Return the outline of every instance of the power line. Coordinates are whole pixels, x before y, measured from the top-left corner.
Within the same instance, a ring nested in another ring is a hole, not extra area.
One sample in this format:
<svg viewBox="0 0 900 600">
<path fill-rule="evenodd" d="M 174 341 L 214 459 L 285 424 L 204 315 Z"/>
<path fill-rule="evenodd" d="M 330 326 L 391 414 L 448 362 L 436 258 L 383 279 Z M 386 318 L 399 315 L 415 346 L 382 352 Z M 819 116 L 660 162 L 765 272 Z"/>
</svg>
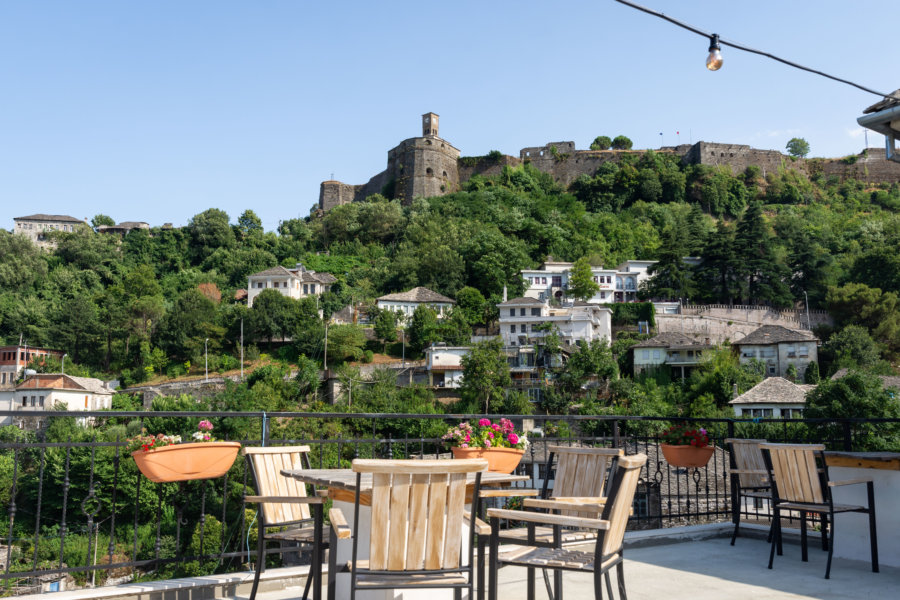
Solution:
<svg viewBox="0 0 900 600">
<path fill-rule="evenodd" d="M 792 67 L 822 76 L 857 88 L 861 90 L 887 99 L 891 95 L 879 92 L 851 81 L 834 76 L 818 70 L 807 67 L 779 57 L 770 53 L 759 50 L 720 38 L 718 38 L 718 43 L 748 52 L 764 56 Z M 715 34 L 708 33 L 700 29 L 671 17 L 662 13 L 626 0 L 614 0 L 620 3 L 657 17 L 711 40 Z"/>
</svg>

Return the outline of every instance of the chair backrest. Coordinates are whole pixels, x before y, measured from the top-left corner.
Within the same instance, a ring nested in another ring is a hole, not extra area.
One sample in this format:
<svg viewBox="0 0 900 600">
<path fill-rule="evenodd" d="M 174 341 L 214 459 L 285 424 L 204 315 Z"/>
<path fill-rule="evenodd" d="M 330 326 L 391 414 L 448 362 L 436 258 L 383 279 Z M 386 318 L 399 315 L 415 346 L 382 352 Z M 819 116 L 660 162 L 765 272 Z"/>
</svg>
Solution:
<svg viewBox="0 0 900 600">
<path fill-rule="evenodd" d="M 460 568 L 467 478 L 468 473 L 476 473 L 476 487 L 480 481 L 480 473 L 487 469 L 488 463 L 482 459 L 448 460 L 357 460 L 352 463 L 353 472 L 372 474 L 371 521 L 369 557 L 370 570 L 395 571 L 453 569 Z M 358 529 L 354 537 L 354 545 L 359 538 Z M 360 525 L 357 518 L 354 527 Z"/>
<path fill-rule="evenodd" d="M 563 497 L 567 496 L 584 497 L 598 497 L 603 496 L 603 488 L 611 462 L 625 453 L 620 449 L 583 447 L 550 446 L 549 451 L 557 457 L 552 497 Z"/>
<path fill-rule="evenodd" d="M 828 502 L 824 486 L 824 444 L 778 444 L 766 443 L 759 446 L 768 455 L 767 464 L 770 468 L 774 481 L 775 490 L 779 499 L 792 502 L 821 504 Z"/>
<path fill-rule="evenodd" d="M 243 447 L 241 451 L 247 458 L 259 496 L 307 497 L 306 484 L 291 477 L 286 477 L 281 474 L 281 469 L 304 469 L 304 458 L 310 451 L 310 446 L 287 446 L 283 447 Z M 263 524 L 268 527 L 288 524 L 311 518 L 308 504 L 284 503 L 272 503 L 266 502 L 261 505 Z"/>
<path fill-rule="evenodd" d="M 615 472 L 611 479 L 608 492 L 608 498 L 602 514 L 601 519 L 610 521 L 610 527 L 601 538 L 598 538 L 598 544 L 602 544 L 600 548 L 601 556 L 606 556 L 619 551 L 622 546 L 627 523 L 632 510 L 633 501 L 639 481 L 642 468 L 647 462 L 647 454 L 638 454 L 619 458 Z"/>
<path fill-rule="evenodd" d="M 766 469 L 760 445 L 768 442 L 764 439 L 745 439 L 729 438 L 724 441 L 729 446 L 734 469 L 745 471 L 760 471 L 760 473 L 737 473 L 742 488 L 764 488 L 769 487 L 768 477 L 764 473 Z"/>
</svg>

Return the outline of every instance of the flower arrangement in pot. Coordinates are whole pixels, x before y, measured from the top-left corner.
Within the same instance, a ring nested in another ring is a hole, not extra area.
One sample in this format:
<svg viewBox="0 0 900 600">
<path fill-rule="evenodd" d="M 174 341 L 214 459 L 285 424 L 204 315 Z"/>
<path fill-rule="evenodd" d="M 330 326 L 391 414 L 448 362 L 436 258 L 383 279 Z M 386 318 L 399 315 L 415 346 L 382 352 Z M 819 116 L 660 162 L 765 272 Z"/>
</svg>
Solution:
<svg viewBox="0 0 900 600">
<path fill-rule="evenodd" d="M 485 458 L 489 464 L 488 471 L 510 473 L 517 467 L 528 444 L 528 440 L 524 433 L 515 431 L 513 423 L 508 419 L 502 418 L 496 423 L 492 423 L 490 419 L 482 418 L 474 425 L 465 421 L 447 431 L 442 438 L 451 448 L 454 458 Z"/>
<path fill-rule="evenodd" d="M 198 425 L 198 430 L 191 436 L 192 442 L 182 443 L 182 436 L 158 434 L 154 436 L 147 434 L 146 429 L 142 430 L 142 434 L 126 440 L 135 462 L 142 474 L 152 481 L 159 483 L 200 479 L 216 478 L 224 475 L 233 464 L 241 445 L 237 442 L 218 441 L 212 436 L 213 424 L 207 420 L 202 420 Z"/>
<path fill-rule="evenodd" d="M 710 445 L 710 440 L 706 430 L 702 428 L 698 428 L 688 423 L 675 423 L 661 434 L 661 442 L 660 447 L 664 457 L 670 465 L 678 467 L 701 467 L 706 465 L 716 448 Z"/>
</svg>

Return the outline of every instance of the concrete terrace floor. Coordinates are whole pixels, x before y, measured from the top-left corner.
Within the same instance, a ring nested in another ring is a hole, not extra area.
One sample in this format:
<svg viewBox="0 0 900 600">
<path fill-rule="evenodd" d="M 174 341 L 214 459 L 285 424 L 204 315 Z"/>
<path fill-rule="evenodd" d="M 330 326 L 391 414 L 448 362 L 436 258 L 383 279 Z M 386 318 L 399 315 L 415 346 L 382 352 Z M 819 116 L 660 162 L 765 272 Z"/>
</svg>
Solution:
<svg viewBox="0 0 900 600">
<path fill-rule="evenodd" d="M 885 599 L 900 598 L 900 569 L 881 566 L 881 573 L 872 573 L 868 557 L 858 561 L 835 558 L 830 580 L 824 579 L 826 553 L 818 546 L 811 543 L 809 563 L 800 561 L 800 546 L 786 541 L 783 556 L 776 556 L 773 570 L 767 570 L 769 546 L 764 539 L 740 538 L 734 547 L 730 546 L 728 538 L 719 537 L 700 541 L 685 541 L 626 549 L 625 575 L 628 597 L 632 600 L 745 600 L 810 600 Z M 525 569 L 513 567 L 501 569 L 501 599 L 517 600 L 526 598 Z M 564 596 L 571 600 L 585 600 L 593 598 L 592 575 L 566 572 L 564 578 Z M 292 589 L 257 595 L 258 600 L 281 600 L 300 597 L 302 589 Z M 542 577 L 538 573 L 536 590 L 538 599 L 548 598 Z M 228 597 L 234 600 L 247 600 L 248 594 Z"/>
</svg>

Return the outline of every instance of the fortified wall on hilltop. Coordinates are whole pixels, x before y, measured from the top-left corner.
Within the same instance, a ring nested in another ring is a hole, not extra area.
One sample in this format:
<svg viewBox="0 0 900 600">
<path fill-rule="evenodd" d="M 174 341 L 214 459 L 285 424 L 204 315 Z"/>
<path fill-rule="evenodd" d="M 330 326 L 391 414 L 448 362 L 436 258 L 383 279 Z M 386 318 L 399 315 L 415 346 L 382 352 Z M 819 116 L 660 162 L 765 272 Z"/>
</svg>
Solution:
<svg viewBox="0 0 900 600">
<path fill-rule="evenodd" d="M 623 155 L 640 154 L 646 150 L 576 150 L 573 141 L 554 142 L 520 150 L 518 158 L 506 155 L 492 155 L 481 157 L 460 157 L 460 151 L 438 135 L 439 117 L 436 113 L 427 113 L 422 116 L 422 136 L 406 139 L 388 152 L 387 167 L 364 184 L 355 185 L 331 180 L 320 185 L 319 209 L 325 211 L 342 204 L 365 200 L 368 196 L 380 193 L 408 204 L 414 197 L 431 197 L 453 192 L 474 175 L 492 176 L 500 173 L 503 166 L 516 166 L 528 162 L 540 171 L 551 175 L 555 181 L 567 187 L 581 175 L 593 176 L 604 162 L 620 161 Z M 774 150 L 759 150 L 746 145 L 702 142 L 660 148 L 655 152 L 679 156 L 684 163 L 729 167 L 734 174 L 742 172 L 749 166 L 759 167 L 763 175 L 783 169 L 795 169 L 809 176 L 820 175 L 858 179 L 872 183 L 900 183 L 900 163 L 885 160 L 884 149 L 870 148 L 867 153 L 840 159 L 795 159 Z"/>
</svg>

